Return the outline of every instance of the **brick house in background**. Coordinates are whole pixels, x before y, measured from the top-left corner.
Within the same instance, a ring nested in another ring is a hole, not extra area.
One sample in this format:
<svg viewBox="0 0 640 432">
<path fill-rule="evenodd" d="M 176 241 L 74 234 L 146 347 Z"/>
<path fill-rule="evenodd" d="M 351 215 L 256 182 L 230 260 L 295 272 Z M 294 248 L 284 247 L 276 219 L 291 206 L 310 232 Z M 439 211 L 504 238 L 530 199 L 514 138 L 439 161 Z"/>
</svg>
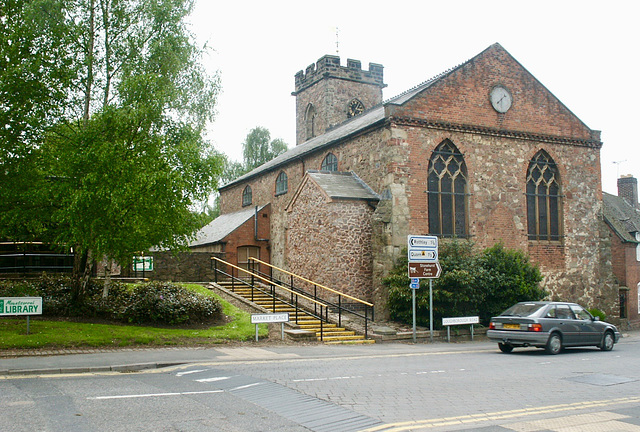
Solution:
<svg viewBox="0 0 640 432">
<path fill-rule="evenodd" d="M 266 234 L 270 263 L 376 304 L 377 316 L 385 316 L 387 293 L 381 281 L 403 253 L 408 235 L 438 235 L 442 241 L 453 237 L 469 239 L 484 248 L 501 241 L 506 247 L 523 250 L 539 265 L 544 276 L 543 285 L 553 296 L 599 308 L 614 317 L 619 314 L 618 287 L 612 273 L 611 249 L 607 247 L 610 231 L 603 222 L 600 162 L 600 132 L 590 129 L 566 107 L 499 44 L 494 44 L 473 58 L 393 98 L 383 101 L 383 66 L 370 63 L 368 72 L 354 59 L 341 66 L 339 57 L 326 55 L 295 76 L 297 145 L 282 155 L 220 188 L 221 215 L 235 214 L 250 207 L 270 205 L 269 228 Z M 331 187 L 343 191 L 332 195 Z"/>
<path fill-rule="evenodd" d="M 638 326 L 640 322 L 640 317 L 638 313 L 640 306 L 640 205 L 638 201 L 638 180 L 631 176 L 624 176 L 618 179 L 618 196 L 605 193 L 603 197 L 604 205 L 604 218 L 611 231 L 611 245 L 613 269 L 614 274 L 620 286 L 620 317 L 625 319 L 633 326 Z"/>
</svg>

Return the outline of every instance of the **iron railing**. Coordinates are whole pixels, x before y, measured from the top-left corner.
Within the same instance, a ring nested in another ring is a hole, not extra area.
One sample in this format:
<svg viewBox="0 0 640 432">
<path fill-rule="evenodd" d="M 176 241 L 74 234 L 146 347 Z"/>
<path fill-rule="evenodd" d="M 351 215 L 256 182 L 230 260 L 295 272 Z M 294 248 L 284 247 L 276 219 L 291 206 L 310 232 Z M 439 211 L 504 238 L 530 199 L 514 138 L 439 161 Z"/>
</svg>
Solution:
<svg viewBox="0 0 640 432">
<path fill-rule="evenodd" d="M 308 296 L 315 300 L 320 301 L 326 304 L 337 312 L 338 320 L 338 326 L 342 327 L 342 318 L 343 314 L 349 314 L 363 320 L 364 326 L 365 338 L 368 338 L 368 331 L 369 321 L 373 322 L 375 317 L 373 304 L 336 290 L 322 285 L 283 269 L 277 267 L 256 258 L 250 257 L 249 260 L 253 264 L 252 269 L 253 273 L 257 274 L 264 278 L 269 279 L 270 283 L 275 283 L 285 286 L 292 291 Z M 260 271 L 260 265 L 267 266 L 270 270 L 269 274 Z M 280 278 L 276 278 L 274 274 L 281 276 Z M 358 312 L 362 309 L 363 313 Z"/>
<path fill-rule="evenodd" d="M 231 283 L 231 291 L 235 293 L 236 287 L 247 287 L 251 288 L 250 300 L 253 302 L 256 291 L 264 294 L 268 296 L 272 299 L 272 311 L 275 312 L 276 302 L 281 303 L 294 308 L 294 322 L 298 324 L 299 315 L 303 313 L 319 320 L 320 322 L 320 340 L 323 341 L 324 323 L 329 322 L 328 309 L 328 305 L 320 301 L 276 283 L 260 275 L 227 262 L 216 257 L 211 257 L 212 266 L 214 270 L 214 282 L 219 283 L 223 277 Z M 306 300 L 314 305 L 314 313 L 302 307 L 302 300 Z M 276 289 L 282 290 L 290 295 L 289 300 L 277 295 Z M 257 284 L 256 280 L 260 281 L 265 284 L 265 288 Z M 244 277 L 240 277 L 241 272 Z"/>
</svg>

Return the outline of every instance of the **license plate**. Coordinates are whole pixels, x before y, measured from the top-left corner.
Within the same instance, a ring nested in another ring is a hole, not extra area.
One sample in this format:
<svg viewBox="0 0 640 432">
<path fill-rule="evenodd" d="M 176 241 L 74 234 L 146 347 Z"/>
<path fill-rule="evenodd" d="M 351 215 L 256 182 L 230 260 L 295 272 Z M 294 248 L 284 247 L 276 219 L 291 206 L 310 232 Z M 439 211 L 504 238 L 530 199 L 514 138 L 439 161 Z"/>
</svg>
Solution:
<svg viewBox="0 0 640 432">
<path fill-rule="evenodd" d="M 520 329 L 520 325 L 518 324 L 511 324 L 505 323 L 504 325 L 503 323 L 503 328 L 506 329 L 513 329 L 518 330 Z"/>
</svg>

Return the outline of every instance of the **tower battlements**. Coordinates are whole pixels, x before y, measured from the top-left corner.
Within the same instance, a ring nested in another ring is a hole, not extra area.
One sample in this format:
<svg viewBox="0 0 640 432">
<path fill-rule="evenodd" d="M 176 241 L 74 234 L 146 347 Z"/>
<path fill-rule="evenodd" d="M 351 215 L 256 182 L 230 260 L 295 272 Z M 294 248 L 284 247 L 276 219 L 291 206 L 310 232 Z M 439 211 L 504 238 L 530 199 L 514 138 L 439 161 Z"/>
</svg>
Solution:
<svg viewBox="0 0 640 432">
<path fill-rule="evenodd" d="M 305 70 L 301 70 L 295 74 L 295 90 L 293 96 L 312 85 L 321 79 L 329 77 L 333 78 L 354 81 L 374 85 L 383 88 L 387 86 L 383 83 L 383 66 L 375 63 L 369 63 L 369 70 L 362 70 L 361 63 L 359 60 L 347 59 L 347 66 L 341 66 L 339 56 L 329 55 L 325 55 L 314 64 L 309 65 Z"/>
</svg>

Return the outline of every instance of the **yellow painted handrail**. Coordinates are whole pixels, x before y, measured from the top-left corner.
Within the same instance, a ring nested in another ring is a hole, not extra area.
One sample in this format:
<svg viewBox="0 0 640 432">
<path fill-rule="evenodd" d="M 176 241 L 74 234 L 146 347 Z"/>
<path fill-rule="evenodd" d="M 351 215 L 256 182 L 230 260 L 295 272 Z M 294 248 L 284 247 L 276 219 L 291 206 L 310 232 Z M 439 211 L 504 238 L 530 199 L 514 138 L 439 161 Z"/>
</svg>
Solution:
<svg viewBox="0 0 640 432">
<path fill-rule="evenodd" d="M 249 275 L 259 279 L 268 284 L 276 286 L 290 293 L 303 298 L 323 307 L 327 307 L 327 305 L 303 294 L 296 292 L 278 284 L 276 284 L 269 280 L 259 275 L 237 266 L 220 259 L 216 257 L 211 257 L 212 260 L 215 260 L 224 264 L 232 267 L 242 271 Z"/>
<path fill-rule="evenodd" d="M 303 277 L 265 262 L 253 257 L 248 257 L 249 260 L 255 261 L 277 270 L 311 284 L 331 292 L 338 295 L 345 297 L 370 307 L 373 307 L 374 305 L 363 300 L 354 297 L 347 294 L 342 293 L 338 291 L 322 285 L 316 283 Z"/>
</svg>

